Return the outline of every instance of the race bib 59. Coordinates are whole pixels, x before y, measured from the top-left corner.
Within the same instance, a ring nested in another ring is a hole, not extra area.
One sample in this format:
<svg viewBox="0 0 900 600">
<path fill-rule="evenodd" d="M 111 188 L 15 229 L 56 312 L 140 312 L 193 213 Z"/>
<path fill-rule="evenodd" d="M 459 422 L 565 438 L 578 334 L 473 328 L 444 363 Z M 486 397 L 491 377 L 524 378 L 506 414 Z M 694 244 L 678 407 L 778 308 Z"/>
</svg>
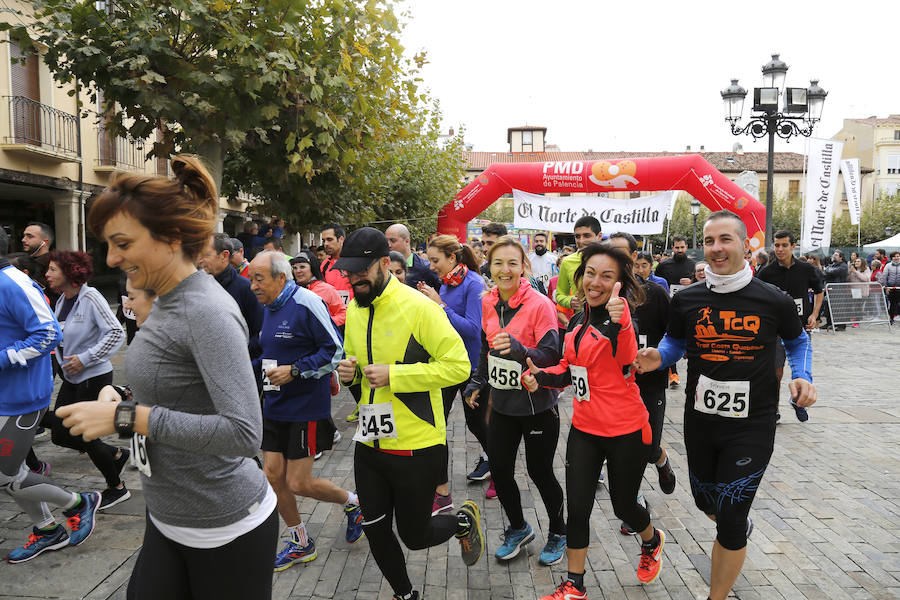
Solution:
<svg viewBox="0 0 900 600">
<path fill-rule="evenodd" d="M 590 391 L 588 381 L 588 375 L 586 367 L 569 364 L 569 368 L 574 392 L 574 399 L 580 402 L 590 401 Z"/>
</svg>

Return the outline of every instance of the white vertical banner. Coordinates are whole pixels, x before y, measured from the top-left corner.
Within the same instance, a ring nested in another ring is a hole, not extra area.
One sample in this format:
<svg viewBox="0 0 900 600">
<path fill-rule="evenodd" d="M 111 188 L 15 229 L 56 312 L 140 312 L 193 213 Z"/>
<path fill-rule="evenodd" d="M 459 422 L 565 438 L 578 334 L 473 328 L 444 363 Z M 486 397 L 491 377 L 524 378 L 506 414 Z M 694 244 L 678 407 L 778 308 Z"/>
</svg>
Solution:
<svg viewBox="0 0 900 600">
<path fill-rule="evenodd" d="M 842 152 L 843 142 L 826 139 L 810 138 L 809 143 L 808 165 L 804 212 L 803 229 L 801 237 L 801 252 L 813 251 L 830 246 L 833 216 L 833 207 L 838 178 L 840 157 Z"/>
<path fill-rule="evenodd" d="M 840 168 L 846 192 L 850 214 L 851 224 L 859 224 L 861 213 L 860 163 L 858 158 L 842 160 Z"/>
</svg>

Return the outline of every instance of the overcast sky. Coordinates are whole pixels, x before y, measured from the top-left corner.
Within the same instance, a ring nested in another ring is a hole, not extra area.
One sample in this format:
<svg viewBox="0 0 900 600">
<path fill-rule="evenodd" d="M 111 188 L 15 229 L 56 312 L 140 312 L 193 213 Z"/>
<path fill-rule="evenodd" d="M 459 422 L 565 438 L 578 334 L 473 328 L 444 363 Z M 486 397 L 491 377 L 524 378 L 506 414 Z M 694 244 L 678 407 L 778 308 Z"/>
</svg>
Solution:
<svg viewBox="0 0 900 600">
<path fill-rule="evenodd" d="M 565 151 L 684 151 L 688 144 L 696 151 L 704 144 L 707 151 L 730 151 L 736 141 L 747 151 L 766 151 L 766 141 L 753 142 L 750 136 L 732 136 L 726 125 L 720 93 L 736 77 L 749 93 L 744 109 L 745 121 L 752 101 L 752 87 L 762 85 L 761 68 L 776 51 L 789 66 L 785 85 L 805 88 L 814 77 L 828 93 L 821 122 L 815 128 L 816 137 L 830 137 L 841 129 L 842 119 L 900 114 L 900 54 L 897 29 L 900 0 L 837 2 L 795 0 L 738 2 L 566 0 L 536 2 L 531 0 L 403 0 L 398 7 L 411 13 L 402 41 L 409 52 L 427 50 L 429 63 L 421 74 L 432 95 L 440 100 L 446 126 L 465 126 L 465 139 L 478 151 L 505 151 L 507 127 L 525 124 L 548 127 L 547 140 Z M 805 137 L 776 141 L 776 150 L 804 152 Z"/>
</svg>

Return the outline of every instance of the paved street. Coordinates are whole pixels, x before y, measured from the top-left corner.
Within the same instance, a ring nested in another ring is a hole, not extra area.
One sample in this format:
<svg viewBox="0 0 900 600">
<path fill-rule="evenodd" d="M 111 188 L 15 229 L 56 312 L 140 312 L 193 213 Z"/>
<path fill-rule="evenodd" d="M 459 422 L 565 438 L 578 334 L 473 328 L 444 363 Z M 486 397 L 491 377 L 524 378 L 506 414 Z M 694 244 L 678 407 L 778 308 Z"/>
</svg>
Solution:
<svg viewBox="0 0 900 600">
<path fill-rule="evenodd" d="M 900 335 L 881 327 L 814 334 L 814 375 L 821 395 L 808 423 L 800 425 L 788 407 L 778 431 L 775 452 L 751 513 L 755 524 L 743 573 L 733 595 L 743 600 L 812 599 L 900 599 L 900 416 L 900 377 L 895 361 Z M 696 510 L 690 497 L 682 435 L 683 391 L 670 390 L 664 440 L 679 480 L 675 494 L 666 497 L 658 489 L 655 470 L 647 469 L 644 490 L 657 525 L 668 533 L 662 576 L 652 585 L 640 586 L 635 575 L 639 552 L 637 539 L 620 535 L 605 485 L 601 485 L 596 496 L 586 581 L 591 599 L 705 599 L 714 524 Z M 487 543 L 486 556 L 468 571 L 460 560 L 457 542 L 408 555 L 412 581 L 428 600 L 531 599 L 550 592 L 566 571 L 566 560 L 552 568 L 539 566 L 536 559 L 546 538 L 547 518 L 537 493 L 529 487 L 522 453 L 517 467 L 527 519 L 540 532 L 525 554 L 503 564 L 492 558 L 505 524 L 498 500 L 484 500 L 485 485 L 467 485 L 465 475 L 478 457 L 474 438 L 467 436 L 460 408 L 451 414 L 452 492 L 457 506 L 469 496 L 483 506 Z M 134 498 L 101 515 L 93 537 L 79 548 L 49 553 L 22 565 L 0 564 L 0 598 L 125 599 L 125 589 L 143 534 L 144 506 L 137 471 L 128 466 L 124 477 Z M 345 521 L 340 507 L 304 499 L 300 509 L 318 546 L 318 559 L 274 576 L 275 599 L 390 599 L 392 593 L 381 576 L 364 539 L 350 547 L 342 540 Z M 85 456 L 55 447 L 45 435 L 35 444 L 39 457 L 52 463 L 52 478 L 71 489 L 100 489 L 104 482 Z M 316 463 L 315 473 L 352 489 L 351 425 L 343 419 L 352 406 L 350 396 L 344 391 L 336 400 L 333 413 L 344 437 L 335 450 Z M 6 494 L 0 495 L 0 555 L 25 540 L 30 523 Z M 565 441 L 571 416 L 571 393 L 565 394 L 561 402 L 564 423 L 555 463 L 559 481 L 564 482 Z"/>
</svg>

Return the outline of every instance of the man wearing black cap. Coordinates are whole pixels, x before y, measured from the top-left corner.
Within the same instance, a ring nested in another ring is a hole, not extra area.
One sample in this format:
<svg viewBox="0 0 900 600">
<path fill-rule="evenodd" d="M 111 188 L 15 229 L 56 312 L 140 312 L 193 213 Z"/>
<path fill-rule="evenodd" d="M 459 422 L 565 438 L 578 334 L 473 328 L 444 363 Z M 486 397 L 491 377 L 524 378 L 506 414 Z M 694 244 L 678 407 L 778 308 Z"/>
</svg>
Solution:
<svg viewBox="0 0 900 600">
<path fill-rule="evenodd" d="M 431 515 L 434 490 L 440 476 L 446 438 L 441 388 L 463 382 L 471 370 L 464 344 L 441 308 L 416 290 L 402 284 L 390 274 L 389 246 L 385 235 L 375 229 L 366 226 L 349 234 L 334 267 L 346 273 L 355 295 L 347 310 L 345 333 L 346 358 L 339 363 L 338 374 L 346 384 L 361 382 L 362 390 L 354 458 L 355 479 L 363 513 L 363 526 L 376 562 L 394 591 L 394 598 L 407 600 L 420 598 L 409 579 L 403 554 L 391 524 L 396 517 L 399 535 L 409 549 L 422 549 L 438 545 L 455 535 L 459 539 L 465 565 L 474 565 L 483 553 L 484 543 L 477 504 L 468 500 L 455 515 Z"/>
</svg>

